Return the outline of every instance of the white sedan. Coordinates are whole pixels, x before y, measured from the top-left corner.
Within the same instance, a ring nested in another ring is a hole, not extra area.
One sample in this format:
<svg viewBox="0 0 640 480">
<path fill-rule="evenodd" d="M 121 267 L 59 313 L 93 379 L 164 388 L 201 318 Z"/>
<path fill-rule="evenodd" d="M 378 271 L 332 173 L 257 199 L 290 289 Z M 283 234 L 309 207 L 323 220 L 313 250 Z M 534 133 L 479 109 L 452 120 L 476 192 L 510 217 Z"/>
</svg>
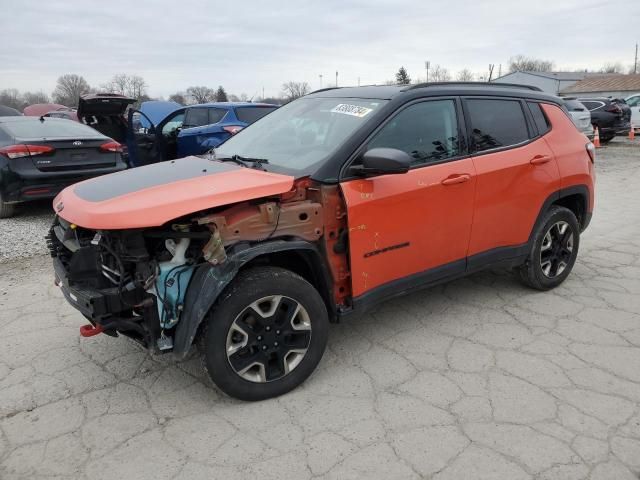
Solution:
<svg viewBox="0 0 640 480">
<path fill-rule="evenodd" d="M 636 131 L 640 129 L 640 94 L 636 94 L 626 98 L 625 100 L 627 104 L 631 109 L 632 115 L 631 119 L 631 123 Z"/>
</svg>

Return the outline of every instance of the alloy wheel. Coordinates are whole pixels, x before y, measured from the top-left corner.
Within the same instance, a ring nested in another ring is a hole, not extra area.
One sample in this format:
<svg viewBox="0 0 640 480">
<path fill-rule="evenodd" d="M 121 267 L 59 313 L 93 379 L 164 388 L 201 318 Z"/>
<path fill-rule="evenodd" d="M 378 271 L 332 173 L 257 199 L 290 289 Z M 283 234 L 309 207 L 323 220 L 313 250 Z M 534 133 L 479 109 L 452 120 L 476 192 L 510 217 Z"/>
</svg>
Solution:
<svg viewBox="0 0 640 480">
<path fill-rule="evenodd" d="M 298 302 L 292 298 L 280 295 L 273 295 L 259 299 L 248 306 L 235 318 L 228 331 L 226 343 L 226 353 L 230 366 L 239 376 L 248 381 L 262 383 L 278 380 L 293 371 L 301 362 L 305 356 L 309 347 L 311 338 L 311 321 L 306 309 Z"/>
<path fill-rule="evenodd" d="M 554 278 L 562 274 L 569 264 L 573 254 L 574 238 L 574 233 L 570 225 L 564 221 L 560 221 L 555 223 L 548 229 L 543 238 L 540 253 L 540 266 L 543 273 L 547 278 Z"/>
</svg>

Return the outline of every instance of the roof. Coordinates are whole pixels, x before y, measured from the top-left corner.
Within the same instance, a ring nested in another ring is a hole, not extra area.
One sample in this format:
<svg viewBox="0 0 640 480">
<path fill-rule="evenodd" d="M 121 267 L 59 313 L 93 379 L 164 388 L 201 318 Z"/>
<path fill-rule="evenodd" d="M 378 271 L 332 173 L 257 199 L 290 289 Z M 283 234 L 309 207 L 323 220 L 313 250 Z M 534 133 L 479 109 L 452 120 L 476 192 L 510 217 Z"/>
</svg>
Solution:
<svg viewBox="0 0 640 480">
<path fill-rule="evenodd" d="M 471 82 L 443 82 L 425 84 L 372 86 L 331 88 L 319 90 L 311 93 L 306 97 L 356 98 L 390 100 L 403 94 L 419 97 L 426 96 L 453 95 L 489 95 L 536 98 L 553 102 L 559 102 L 556 97 L 540 91 L 535 87 L 511 84 Z"/>
<path fill-rule="evenodd" d="M 633 74 L 625 75 L 617 74 L 598 77 L 587 78 L 578 82 L 575 84 L 561 90 L 561 94 L 570 93 L 604 92 L 615 91 L 640 91 L 640 74 Z"/>
<path fill-rule="evenodd" d="M 495 79 L 494 82 L 518 73 L 556 80 L 567 81 L 579 81 L 585 78 L 596 76 L 607 75 L 593 72 L 549 72 L 527 71 L 518 71 L 514 72 L 511 72 Z"/>
<path fill-rule="evenodd" d="M 209 102 L 207 103 L 191 105 L 186 106 L 186 108 L 203 107 L 224 107 L 228 108 L 233 107 L 247 107 L 251 106 L 266 107 L 277 107 L 278 105 L 271 104 L 265 103 L 243 102 Z"/>
<path fill-rule="evenodd" d="M 35 104 L 27 106 L 23 110 L 23 114 L 26 116 L 41 116 L 49 112 L 61 110 L 70 110 L 69 108 L 63 105 L 54 103 L 42 103 L 40 104 Z"/>
<path fill-rule="evenodd" d="M 17 110 L 7 106 L 1 105 L 0 106 L 0 117 L 18 116 L 22 116 L 22 113 L 21 113 Z"/>
</svg>

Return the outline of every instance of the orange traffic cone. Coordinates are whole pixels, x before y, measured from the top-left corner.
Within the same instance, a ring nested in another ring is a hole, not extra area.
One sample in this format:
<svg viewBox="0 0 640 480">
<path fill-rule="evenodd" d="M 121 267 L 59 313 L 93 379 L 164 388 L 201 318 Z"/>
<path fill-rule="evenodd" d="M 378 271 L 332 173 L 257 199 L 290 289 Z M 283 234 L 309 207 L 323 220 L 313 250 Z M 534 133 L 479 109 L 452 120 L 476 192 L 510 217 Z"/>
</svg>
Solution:
<svg viewBox="0 0 640 480">
<path fill-rule="evenodd" d="M 633 141 L 635 138 L 635 128 L 633 124 L 631 124 L 631 127 L 629 133 L 629 140 Z"/>
<path fill-rule="evenodd" d="M 595 130 L 593 143 L 596 148 L 600 148 L 601 146 L 600 142 L 599 131 L 598 127 L 596 127 Z"/>
</svg>

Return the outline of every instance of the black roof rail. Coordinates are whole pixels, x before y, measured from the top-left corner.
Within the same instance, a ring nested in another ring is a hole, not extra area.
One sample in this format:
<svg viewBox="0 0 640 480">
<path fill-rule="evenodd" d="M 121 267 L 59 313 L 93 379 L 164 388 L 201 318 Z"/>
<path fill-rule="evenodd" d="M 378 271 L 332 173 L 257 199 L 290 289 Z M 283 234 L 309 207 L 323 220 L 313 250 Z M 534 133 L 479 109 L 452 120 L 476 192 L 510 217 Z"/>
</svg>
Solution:
<svg viewBox="0 0 640 480">
<path fill-rule="evenodd" d="M 326 91 L 342 88 L 343 87 L 337 87 L 333 86 L 335 87 L 327 87 L 316 90 L 309 93 L 309 94 L 313 94 Z"/>
<path fill-rule="evenodd" d="M 434 82 L 422 83 L 409 86 L 402 91 L 407 91 L 415 89 L 436 86 L 476 86 L 491 87 L 504 88 L 525 89 L 542 92 L 541 88 L 535 86 L 509 83 L 487 82 Z"/>
</svg>

